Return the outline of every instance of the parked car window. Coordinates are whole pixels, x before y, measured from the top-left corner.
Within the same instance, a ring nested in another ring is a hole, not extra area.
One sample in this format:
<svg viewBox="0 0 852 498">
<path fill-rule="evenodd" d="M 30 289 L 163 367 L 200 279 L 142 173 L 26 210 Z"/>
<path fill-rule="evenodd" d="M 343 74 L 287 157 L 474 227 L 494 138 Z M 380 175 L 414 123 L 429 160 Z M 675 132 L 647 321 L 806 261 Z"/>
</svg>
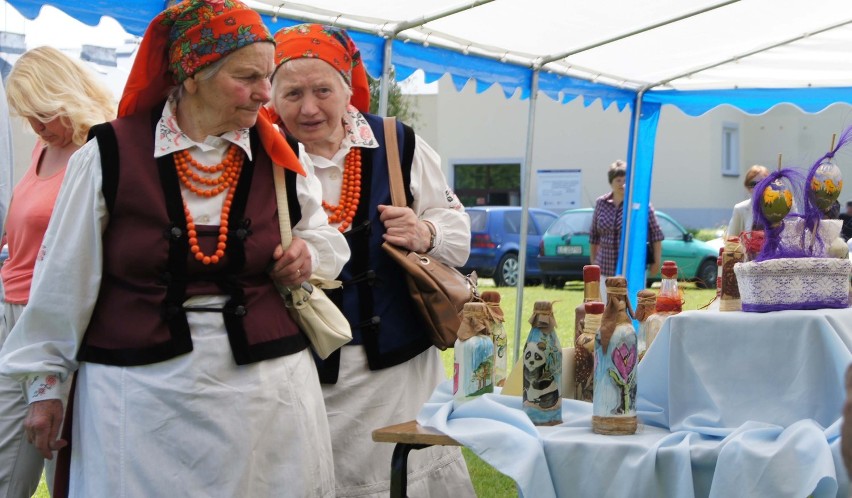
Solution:
<svg viewBox="0 0 852 498">
<path fill-rule="evenodd" d="M 589 234 L 593 211 L 582 211 L 584 212 L 564 213 L 547 229 L 548 234 L 560 236 L 580 234 Z"/>
<path fill-rule="evenodd" d="M 657 219 L 660 227 L 666 239 L 671 240 L 683 240 L 683 231 L 679 227 L 669 220 L 661 216 L 658 216 Z"/>
<path fill-rule="evenodd" d="M 540 228 L 540 232 L 544 233 L 549 227 L 557 217 L 555 214 L 540 212 L 530 212 L 531 216 L 535 219 L 536 223 Z"/>
<path fill-rule="evenodd" d="M 504 213 L 504 231 L 507 233 L 516 234 L 520 234 L 520 211 L 508 211 Z"/>
<path fill-rule="evenodd" d="M 486 230 L 487 218 L 487 212 L 482 210 L 470 210 L 466 211 L 470 218 L 472 232 L 482 232 Z"/>
</svg>

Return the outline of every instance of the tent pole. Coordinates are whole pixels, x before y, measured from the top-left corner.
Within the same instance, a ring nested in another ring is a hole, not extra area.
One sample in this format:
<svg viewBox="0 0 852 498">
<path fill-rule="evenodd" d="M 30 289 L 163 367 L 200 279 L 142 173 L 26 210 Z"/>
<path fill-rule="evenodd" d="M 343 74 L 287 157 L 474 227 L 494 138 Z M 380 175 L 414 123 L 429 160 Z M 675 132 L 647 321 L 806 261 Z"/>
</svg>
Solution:
<svg viewBox="0 0 852 498">
<path fill-rule="evenodd" d="M 393 47 L 392 48 L 393 38 L 387 36 L 384 41 L 384 47 L 382 67 L 382 72 L 380 82 L 380 91 L 378 113 L 379 116 L 386 117 L 388 112 L 389 88 L 389 84 L 391 77 L 391 63 Z"/>
<path fill-rule="evenodd" d="M 634 171 L 638 145 L 637 143 L 638 139 L 643 97 L 647 88 L 643 87 L 638 92 L 636 98 L 635 110 L 633 118 L 633 134 L 631 138 L 631 147 L 628 168 L 630 173 L 625 202 L 625 212 L 622 230 L 623 247 L 621 248 L 622 266 L 622 274 L 627 276 L 628 254 L 630 239 L 629 235 L 632 218 L 633 189 L 635 176 Z"/>
<path fill-rule="evenodd" d="M 518 259 L 518 280 L 516 288 L 516 298 L 513 364 L 518 362 L 520 347 L 520 336 L 523 308 L 523 298 L 527 245 L 527 237 L 525 236 L 528 232 L 529 206 L 532 172 L 532 162 L 535 116 L 539 83 L 540 67 L 534 67 L 532 73 L 527 133 L 525 158 L 521 177 L 522 181 L 522 190 L 521 201 L 522 207 L 520 233 L 520 243 Z"/>
</svg>

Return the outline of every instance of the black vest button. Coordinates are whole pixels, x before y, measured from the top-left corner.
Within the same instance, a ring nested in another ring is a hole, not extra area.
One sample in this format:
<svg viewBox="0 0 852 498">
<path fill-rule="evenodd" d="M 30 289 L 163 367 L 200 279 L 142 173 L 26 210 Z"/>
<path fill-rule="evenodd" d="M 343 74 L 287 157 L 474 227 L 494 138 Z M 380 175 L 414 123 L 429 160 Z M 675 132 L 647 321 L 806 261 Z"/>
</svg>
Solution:
<svg viewBox="0 0 852 498">
<path fill-rule="evenodd" d="M 234 315 L 241 317 L 246 315 L 247 314 L 247 310 L 244 306 L 240 305 L 235 307 L 234 311 Z"/>
</svg>

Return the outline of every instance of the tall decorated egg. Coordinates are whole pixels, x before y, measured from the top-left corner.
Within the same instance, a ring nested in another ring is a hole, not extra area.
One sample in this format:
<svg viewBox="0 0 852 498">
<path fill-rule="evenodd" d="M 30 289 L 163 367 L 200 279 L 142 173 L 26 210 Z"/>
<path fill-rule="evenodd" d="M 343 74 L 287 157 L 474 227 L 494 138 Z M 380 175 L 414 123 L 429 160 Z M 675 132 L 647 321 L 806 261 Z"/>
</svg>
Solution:
<svg viewBox="0 0 852 498">
<path fill-rule="evenodd" d="M 838 166 L 830 159 L 826 159 L 817 166 L 811 181 L 810 188 L 814 202 L 819 209 L 824 212 L 828 210 L 839 197 L 843 185 L 841 172 Z"/>
<path fill-rule="evenodd" d="M 781 221 L 790 211 L 792 207 L 792 193 L 785 183 L 779 179 L 776 179 L 767 186 L 762 193 L 761 208 L 764 214 L 771 225 L 775 225 Z"/>
</svg>

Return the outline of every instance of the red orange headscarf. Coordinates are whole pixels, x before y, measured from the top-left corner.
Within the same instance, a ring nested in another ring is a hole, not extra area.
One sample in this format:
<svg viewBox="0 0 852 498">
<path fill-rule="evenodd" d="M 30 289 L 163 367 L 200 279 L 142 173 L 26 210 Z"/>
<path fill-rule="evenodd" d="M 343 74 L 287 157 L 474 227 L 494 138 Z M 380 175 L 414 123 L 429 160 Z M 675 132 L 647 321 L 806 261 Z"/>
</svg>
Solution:
<svg viewBox="0 0 852 498">
<path fill-rule="evenodd" d="M 170 88 L 182 82 L 204 68 L 241 48 L 257 42 L 275 42 L 258 14 L 238 0 L 185 0 L 165 10 L 152 20 L 144 35 L 119 104 L 118 115 L 120 117 L 150 109 L 165 98 Z M 304 174 L 299 160 L 265 113 L 259 113 L 256 125 L 262 143 L 266 151 L 275 163 Z"/>
<path fill-rule="evenodd" d="M 369 85 L 360 52 L 348 34 L 344 29 L 317 24 L 301 24 L 279 30 L 274 36 L 276 44 L 275 61 L 276 68 L 288 61 L 301 58 L 315 58 L 325 61 L 339 71 L 354 92 L 349 102 L 363 113 L 369 112 L 370 102 Z"/>
</svg>

